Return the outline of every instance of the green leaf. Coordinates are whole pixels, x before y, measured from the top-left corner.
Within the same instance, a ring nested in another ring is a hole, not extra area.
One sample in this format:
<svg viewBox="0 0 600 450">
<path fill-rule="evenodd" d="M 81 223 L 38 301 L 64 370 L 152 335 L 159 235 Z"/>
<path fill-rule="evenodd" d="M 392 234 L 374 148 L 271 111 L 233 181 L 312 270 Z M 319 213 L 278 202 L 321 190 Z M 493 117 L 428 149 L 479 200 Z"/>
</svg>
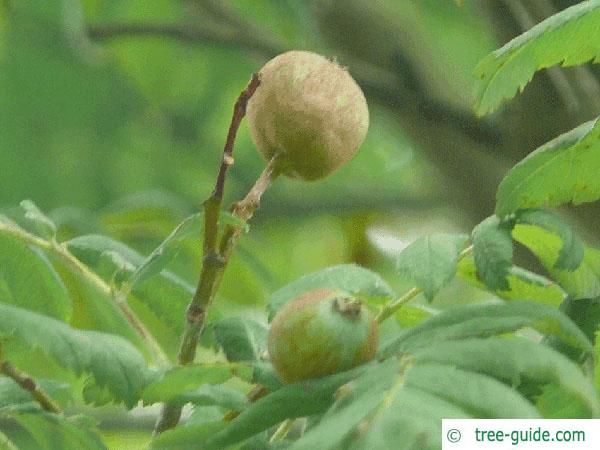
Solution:
<svg viewBox="0 0 600 450">
<path fill-rule="evenodd" d="M 468 236 L 438 233 L 425 236 L 418 239 L 405 248 L 399 256 L 397 262 L 397 267 L 401 275 L 406 276 L 422 289 L 428 300 L 432 300 L 439 290 L 452 280 L 456 273 L 459 254 L 468 240 Z"/>
<path fill-rule="evenodd" d="M 166 270 L 162 270 L 159 276 L 145 279 L 143 283 L 137 283 L 133 290 L 133 294 L 153 312 L 159 318 L 175 331 L 182 331 L 182 319 L 190 299 L 194 292 L 194 287 L 176 275 Z M 67 246 L 74 255 L 91 267 L 96 269 L 109 281 L 113 273 L 118 269 L 118 265 L 115 264 L 102 272 L 98 269 L 102 260 L 108 264 L 109 260 L 102 259 L 102 255 L 111 252 L 117 253 L 127 262 L 136 268 L 140 267 L 146 259 L 126 245 L 109 237 L 98 235 L 85 235 L 68 241 Z"/>
<path fill-rule="evenodd" d="M 175 255 L 179 249 L 178 247 L 181 241 L 192 235 L 197 236 L 201 236 L 202 230 L 202 214 L 198 213 L 190 216 L 183 220 L 152 253 L 145 258 L 139 265 L 132 275 L 129 281 L 132 287 L 138 286 L 150 278 L 160 273 Z"/>
<path fill-rule="evenodd" d="M 345 444 L 352 450 L 386 450 L 392 448 L 406 450 L 416 449 L 431 450 L 441 449 L 441 441 L 442 433 L 441 426 L 443 418 L 470 418 L 467 412 L 441 398 L 411 387 L 405 387 L 389 394 L 375 415 L 360 424 L 360 432 L 350 435 Z"/>
<path fill-rule="evenodd" d="M 426 319 L 432 316 L 434 310 L 429 310 L 425 307 L 418 305 L 415 306 L 403 306 L 395 315 L 396 322 L 403 328 L 407 328 L 412 327 L 420 323 Z"/>
<path fill-rule="evenodd" d="M 1 431 L 0 432 L 0 450 L 19 450 L 17 446 Z"/>
<path fill-rule="evenodd" d="M 269 391 L 273 392 L 281 388 L 283 385 L 274 369 L 272 364 L 269 362 L 258 361 L 252 363 L 253 370 L 253 383 L 262 385 L 266 387 Z"/>
<path fill-rule="evenodd" d="M 245 373 L 244 378 L 251 378 L 251 368 L 239 364 L 221 363 L 213 364 L 201 364 L 189 365 L 182 367 L 176 367 L 167 371 L 158 379 L 147 386 L 142 395 L 144 402 L 148 404 L 175 399 L 180 395 L 197 388 L 204 383 L 215 384 L 222 383 L 233 377 Z"/>
<path fill-rule="evenodd" d="M 82 391 L 82 397 L 85 403 L 98 407 L 107 405 L 113 403 L 113 397 L 106 387 L 100 386 L 96 384 L 92 378 L 89 378 L 85 380 Z"/>
<path fill-rule="evenodd" d="M 344 290 L 359 297 L 376 298 L 391 298 L 395 296 L 394 292 L 384 280 L 377 274 L 369 270 L 353 264 L 346 264 L 327 268 L 304 276 L 273 293 L 269 299 L 268 306 L 270 318 L 287 302 L 307 291 L 318 288 L 334 288 Z"/>
<path fill-rule="evenodd" d="M 48 217 L 30 200 L 25 200 L 19 203 L 25 214 L 25 218 L 34 223 L 39 233 L 39 235 L 47 239 L 55 238 L 57 229 L 53 221 Z"/>
<path fill-rule="evenodd" d="M 485 337 L 503 334 L 516 331 L 525 327 L 533 328 L 542 333 L 554 335 L 569 345 L 590 354 L 592 350 L 592 346 L 589 340 L 581 330 L 567 317 L 555 308 L 538 303 L 514 301 L 509 303 L 499 304 L 485 304 L 467 305 L 453 308 L 430 318 L 416 326 L 401 333 L 392 339 L 380 350 L 384 356 L 408 352 L 440 343 L 472 337 Z"/>
<path fill-rule="evenodd" d="M 181 404 L 190 403 L 200 406 L 216 406 L 230 410 L 241 412 L 250 404 L 247 397 L 240 391 L 223 384 L 218 385 L 208 384 L 204 384 L 197 389 L 185 392 L 177 397 L 177 401 Z M 223 418 L 221 413 L 219 418 Z"/>
<path fill-rule="evenodd" d="M 560 309 L 566 315 L 578 326 L 591 342 L 595 342 L 595 335 L 596 331 L 600 325 L 600 296 L 599 298 L 574 300 L 570 298 L 565 299 Z"/>
<path fill-rule="evenodd" d="M 571 227 L 555 214 L 549 211 L 532 209 L 518 211 L 516 219 L 518 223 L 538 226 L 559 236 L 563 244 L 558 257 L 553 268 L 560 269 L 573 270 L 577 269 L 583 260 L 585 247 L 583 242 L 579 236 L 575 233 Z"/>
<path fill-rule="evenodd" d="M 596 120 L 583 124 L 536 149 L 511 169 L 499 185 L 497 196 L 496 214 L 502 218 L 522 208 L 533 208 L 543 206 L 555 207 L 568 203 L 579 204 L 600 199 L 600 180 L 597 175 L 600 171 L 600 122 Z"/>
<path fill-rule="evenodd" d="M 215 421 L 178 427 L 164 432 L 156 437 L 152 442 L 150 448 L 153 450 L 176 450 L 185 449 L 189 450 L 206 448 L 202 443 L 225 428 L 227 423 L 222 420 Z"/>
<path fill-rule="evenodd" d="M 70 252 L 83 262 L 92 267 L 97 267 L 103 262 L 108 271 L 100 274 L 109 279 L 115 272 L 124 268 L 130 273 L 142 263 L 144 259 L 140 254 L 123 243 L 111 238 L 107 236 L 91 234 L 87 235 L 79 236 L 66 242 L 65 244 Z M 113 262 L 112 267 L 107 263 Z"/>
<path fill-rule="evenodd" d="M 451 342 L 440 342 L 433 346 L 418 350 L 412 354 L 416 364 L 429 363 L 438 363 L 455 366 L 461 369 L 486 374 L 517 387 L 521 387 L 526 380 L 533 380 L 538 386 L 552 383 L 559 387 L 585 410 L 588 418 L 596 417 L 600 412 L 600 407 L 596 391 L 580 368 L 563 355 L 549 348 L 522 338 L 507 339 L 496 337 L 485 339 L 472 338 Z"/>
<path fill-rule="evenodd" d="M 487 287 L 494 291 L 508 290 L 510 286 L 507 279 L 508 271 L 512 264 L 513 250 L 512 240 L 508 224 L 501 223 L 499 218 L 495 216 L 491 216 L 483 221 L 475 227 L 472 233 L 473 251 L 475 264 L 479 277 Z"/>
<path fill-rule="evenodd" d="M 481 418 L 530 419 L 541 418 L 539 413 L 534 406 L 516 391 L 493 378 L 486 375 L 465 371 L 449 365 L 431 364 L 414 365 L 405 374 L 405 385 L 426 391 L 457 405 L 474 417 Z"/>
<path fill-rule="evenodd" d="M 18 224 L 4 214 L 0 214 L 0 224 L 4 225 L 8 227 L 16 228 L 18 229 L 19 228 Z"/>
<path fill-rule="evenodd" d="M 205 442 L 197 442 L 195 447 L 189 448 L 216 449 L 221 449 L 257 434 L 286 419 L 307 416 L 324 412 L 334 402 L 334 394 L 338 387 L 354 378 L 365 371 L 371 366 L 362 366 L 350 371 L 337 374 L 324 378 L 300 382 L 286 386 L 262 398 L 250 406 L 222 430 Z"/>
<path fill-rule="evenodd" d="M 508 270 L 509 274 L 507 278 L 509 289 L 493 292 L 499 297 L 506 300 L 533 300 L 538 301 L 555 306 L 559 306 L 566 296 L 566 293 L 559 285 L 545 277 L 517 266 L 511 266 Z M 459 264 L 458 272 L 460 277 L 471 284 L 481 289 L 485 289 L 485 285 L 479 281 L 476 273 L 475 264 L 473 258 L 465 258 Z"/>
<path fill-rule="evenodd" d="M 577 325 L 592 343 L 595 343 L 595 333 L 600 324 L 600 298 L 590 299 L 581 299 L 575 300 L 569 297 L 560 305 L 560 310 Z M 551 336 L 544 340 L 546 344 L 576 361 L 583 362 L 591 356 L 586 353 L 582 354 L 580 350 L 567 347 L 564 343 Z"/>
<path fill-rule="evenodd" d="M 48 215 L 58 228 L 58 239 L 65 240 L 81 235 L 92 233 L 99 233 L 102 231 L 99 219 L 92 211 L 83 208 L 72 206 L 62 206 L 49 211 Z"/>
<path fill-rule="evenodd" d="M 0 302 L 8 303 L 45 314 L 63 320 L 68 320 L 72 312 L 71 300 L 61 279 L 43 252 L 36 248 L 30 247 L 5 235 L 0 235 Z"/>
<path fill-rule="evenodd" d="M 461 408 L 441 398 L 419 389 L 406 385 L 405 379 L 396 362 L 392 358 L 379 366 L 377 374 L 373 370 L 341 388 L 338 392 L 338 400 L 317 425 L 290 447 L 294 450 L 316 448 L 324 450 L 342 448 L 370 450 L 396 448 L 406 449 L 417 448 L 421 449 L 440 448 L 441 418 L 468 418 L 469 414 Z"/>
<path fill-rule="evenodd" d="M 118 278 L 118 287 L 126 279 L 130 277 L 130 275 L 136 268 L 130 263 L 118 252 L 111 250 L 107 250 L 101 253 L 99 263 L 99 272 L 101 273 L 105 272 L 112 273 L 112 281 Z"/>
<path fill-rule="evenodd" d="M 217 421 L 222 421 L 224 414 L 225 410 L 223 408 L 216 406 L 204 406 L 194 405 L 191 413 L 188 419 L 185 423 L 186 427 L 197 425 L 204 424 Z M 207 387 L 222 387 L 222 385 L 217 386 L 205 385 Z"/>
<path fill-rule="evenodd" d="M 16 339 L 32 348 L 37 348 L 77 375 L 85 373 L 91 374 L 98 385 L 106 387 L 116 400 L 124 402 L 128 407 L 133 407 L 139 400 L 148 375 L 148 370 L 143 357 L 128 341 L 113 335 L 91 331 L 86 331 L 74 329 L 63 323 L 49 317 L 0 303 L 0 336 L 4 339 Z"/>
<path fill-rule="evenodd" d="M 558 236 L 537 226 L 517 224 L 513 230 L 513 238 L 531 250 L 538 258 L 542 264 L 550 273 L 553 279 L 557 281 L 560 285 L 573 299 L 594 298 L 600 296 L 600 250 L 585 246 L 583 260 L 577 269 L 570 271 L 556 268 L 561 249 L 563 244 Z"/>
<path fill-rule="evenodd" d="M 17 411 L 37 411 L 41 408 L 30 392 L 25 390 L 10 378 L 0 378 L 0 415 L 6 412 Z M 63 407 L 71 403 L 73 399 L 70 390 L 70 385 L 53 380 L 48 380 L 40 379 L 35 382 L 56 401 Z"/>
<path fill-rule="evenodd" d="M 542 393 L 535 398 L 535 404 L 545 419 L 584 419 L 588 416 L 588 412 L 584 406 L 578 402 L 573 400 L 573 398 L 558 385 L 551 383 L 543 387 Z"/>
<path fill-rule="evenodd" d="M 217 342 L 224 351 L 228 361 L 258 361 L 267 348 L 267 328 L 261 324 L 249 318 L 232 317 L 217 322 L 213 324 L 213 331 Z"/>
<path fill-rule="evenodd" d="M 318 448 L 322 450 L 338 448 L 341 441 L 367 415 L 383 403 L 389 401 L 389 397 L 394 398 L 394 394 L 400 387 L 402 379 L 399 372 L 400 368 L 397 361 L 391 359 L 379 365 L 371 367 L 366 373 L 352 381 L 341 389 L 342 394 L 332 408 L 315 427 L 310 430 L 300 439 L 290 446 L 290 450 L 310 450 Z"/>
<path fill-rule="evenodd" d="M 82 416 L 77 416 L 67 417 L 60 415 L 43 412 L 35 413 L 19 413 L 11 414 L 11 418 L 15 420 L 21 427 L 27 431 L 36 446 L 35 450 L 108 450 L 102 441 L 95 429 L 95 424 L 92 419 Z M 19 440 L 15 439 L 15 443 L 21 448 L 32 448 L 19 446 Z"/>
<path fill-rule="evenodd" d="M 479 115 L 487 114 L 497 108 L 503 100 L 513 97 L 518 90 L 523 90 L 536 71 L 559 64 L 565 67 L 578 65 L 590 60 L 597 60 L 600 54 L 600 31 L 597 25 L 600 20 L 600 0 L 590 0 L 570 7 L 548 18 L 514 39 L 482 60 L 475 71 L 478 81 L 476 108 Z"/>
<path fill-rule="evenodd" d="M 245 233 L 246 233 L 250 230 L 248 222 L 243 220 L 238 217 L 227 211 L 221 211 L 219 221 L 219 227 L 223 227 L 226 225 L 232 225 L 238 227 Z"/>
<path fill-rule="evenodd" d="M 145 345 L 133 327 L 126 319 L 106 286 L 100 286 L 78 271 L 73 271 L 72 267 L 68 265 L 62 260 L 54 256 L 52 260 L 54 266 L 59 273 L 69 293 L 73 307 L 70 323 L 74 328 L 89 329 L 119 335 L 130 341 L 140 349 L 145 350 Z"/>
<path fill-rule="evenodd" d="M 560 310 L 568 317 L 572 320 L 594 345 L 596 341 L 596 330 L 600 324 L 600 298 L 586 298 L 575 300 L 571 297 L 567 297 L 560 306 Z M 574 361 L 586 364 L 593 358 L 587 353 L 582 353 L 580 350 L 569 347 L 563 342 L 557 339 L 553 336 L 547 336 L 543 342 L 550 347 L 569 357 Z"/>
<path fill-rule="evenodd" d="M 595 376 L 595 387 L 599 396 L 600 394 L 600 325 L 595 334 L 595 372 L 594 370 Z"/>
<path fill-rule="evenodd" d="M 102 222 L 111 235 L 124 240 L 129 237 L 149 236 L 162 239 L 172 231 L 174 224 L 179 223 L 181 219 L 187 215 L 188 207 L 178 196 L 163 191 L 149 190 L 132 194 L 118 200 L 105 209 L 102 218 Z"/>
</svg>

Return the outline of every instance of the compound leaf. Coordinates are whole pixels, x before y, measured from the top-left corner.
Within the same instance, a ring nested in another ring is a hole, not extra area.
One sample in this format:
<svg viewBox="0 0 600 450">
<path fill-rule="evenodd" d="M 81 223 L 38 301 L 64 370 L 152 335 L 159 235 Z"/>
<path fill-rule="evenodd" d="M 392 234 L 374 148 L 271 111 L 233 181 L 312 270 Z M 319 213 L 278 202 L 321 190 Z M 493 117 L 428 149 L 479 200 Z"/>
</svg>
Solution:
<svg viewBox="0 0 600 450">
<path fill-rule="evenodd" d="M 496 109 L 502 101 L 512 97 L 530 81 L 537 70 L 560 64 L 565 67 L 578 65 L 590 60 L 596 61 L 600 54 L 600 29 L 598 25 L 600 18 L 600 0 L 590 0 L 570 7 L 548 18 L 514 39 L 482 60 L 475 71 L 478 81 L 476 108 L 479 115 L 484 115 Z"/>
<path fill-rule="evenodd" d="M 115 400 L 123 402 L 132 408 L 139 400 L 148 376 L 148 370 L 144 359 L 140 352 L 127 341 L 117 336 L 99 332 L 74 329 L 64 323 L 48 317 L 19 308 L 0 303 L 0 336 L 4 339 L 16 339 L 31 348 L 37 348 L 56 361 L 62 366 L 69 369 L 77 375 L 91 374 L 98 385 L 106 388 L 112 395 Z"/>
<path fill-rule="evenodd" d="M 585 123 L 545 144 L 534 151 L 512 168 L 499 185 L 497 195 L 496 214 L 500 217 L 504 217 L 523 208 L 534 208 L 542 206 L 556 207 L 568 203 L 578 204 L 594 201 L 600 198 L 600 179 L 597 175 L 600 171 L 600 121 L 596 120 Z"/>
</svg>

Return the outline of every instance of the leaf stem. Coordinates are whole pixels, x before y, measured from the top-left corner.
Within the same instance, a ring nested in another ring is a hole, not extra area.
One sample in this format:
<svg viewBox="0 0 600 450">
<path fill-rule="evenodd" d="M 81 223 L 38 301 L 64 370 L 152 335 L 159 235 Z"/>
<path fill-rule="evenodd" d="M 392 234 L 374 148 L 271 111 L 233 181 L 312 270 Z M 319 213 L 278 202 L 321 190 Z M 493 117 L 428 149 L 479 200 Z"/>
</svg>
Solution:
<svg viewBox="0 0 600 450">
<path fill-rule="evenodd" d="M 295 422 L 295 419 L 287 419 L 280 424 L 280 425 L 270 438 L 269 443 L 271 444 L 283 441 L 291 429 Z"/>
<path fill-rule="evenodd" d="M 157 363 L 163 364 L 167 364 L 169 360 L 163 349 L 128 305 L 126 296 L 119 295 L 114 292 L 110 285 L 72 254 L 69 251 L 65 245 L 57 242 L 45 240 L 28 232 L 17 226 L 11 225 L 5 222 L 0 222 L 0 233 L 6 234 L 18 239 L 26 244 L 30 244 L 52 253 L 60 258 L 70 269 L 84 277 L 87 281 L 94 285 L 97 289 L 114 300 L 122 315 L 138 334 L 151 352 L 153 357 Z"/>
<path fill-rule="evenodd" d="M 411 300 L 417 296 L 422 293 L 422 289 L 418 287 L 413 287 L 399 298 L 385 305 L 381 310 L 376 317 L 377 323 L 381 323 L 394 314 L 403 306 Z"/>
<path fill-rule="evenodd" d="M 36 381 L 25 373 L 19 370 L 6 360 L 0 363 L 0 372 L 14 381 L 23 389 L 29 392 L 43 409 L 49 412 L 59 414 L 63 413 L 60 406 L 42 389 Z"/>
<path fill-rule="evenodd" d="M 423 290 L 419 287 L 413 287 L 397 299 L 385 305 L 378 314 L 375 319 L 377 323 L 381 323 L 393 315 L 406 304 L 423 292 Z M 456 261 L 460 261 L 471 254 L 474 246 L 470 245 L 463 250 L 462 250 Z"/>
</svg>

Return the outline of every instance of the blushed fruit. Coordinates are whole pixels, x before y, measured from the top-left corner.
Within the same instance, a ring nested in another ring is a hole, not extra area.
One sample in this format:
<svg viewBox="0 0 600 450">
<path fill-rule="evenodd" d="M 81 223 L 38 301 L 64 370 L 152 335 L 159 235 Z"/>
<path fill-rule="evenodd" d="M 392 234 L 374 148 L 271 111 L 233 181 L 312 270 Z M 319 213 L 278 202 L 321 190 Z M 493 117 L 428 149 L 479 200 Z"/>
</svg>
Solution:
<svg viewBox="0 0 600 450">
<path fill-rule="evenodd" d="M 259 151 L 268 162 L 276 153 L 280 153 L 279 165 L 281 172 L 289 176 L 306 180 L 315 180 L 325 177 L 353 157 L 366 136 L 369 120 L 368 107 L 362 91 L 348 72 L 333 61 L 314 53 L 302 51 L 289 51 L 269 60 L 260 71 L 261 83 L 247 104 L 247 117 L 251 135 Z"/>
<path fill-rule="evenodd" d="M 344 292 L 328 289 L 317 289 L 308 292 L 287 303 L 276 315 L 271 325 L 268 338 L 268 348 L 272 363 L 281 380 L 285 383 L 291 383 L 301 380 L 321 377 L 355 367 L 372 359 L 376 353 L 378 344 L 377 325 L 368 310 L 356 299 Z"/>
</svg>

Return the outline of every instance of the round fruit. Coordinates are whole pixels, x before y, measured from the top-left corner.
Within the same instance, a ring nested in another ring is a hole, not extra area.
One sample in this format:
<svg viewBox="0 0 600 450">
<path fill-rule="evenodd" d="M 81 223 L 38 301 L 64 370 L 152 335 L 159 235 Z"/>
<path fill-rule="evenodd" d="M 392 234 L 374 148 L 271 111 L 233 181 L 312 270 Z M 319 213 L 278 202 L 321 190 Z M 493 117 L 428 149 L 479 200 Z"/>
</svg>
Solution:
<svg viewBox="0 0 600 450">
<path fill-rule="evenodd" d="M 363 141 L 368 130 L 369 116 L 367 104 L 361 89 L 346 70 L 323 56 L 306 51 L 290 51 L 277 56 L 265 64 L 260 71 L 261 83 L 247 104 L 247 117 L 252 138 L 263 157 L 268 161 L 278 152 L 279 156 L 279 171 L 291 177 L 312 180 L 323 178 L 351 159 Z"/>
<path fill-rule="evenodd" d="M 356 299 L 344 292 L 328 289 L 317 289 L 308 292 L 287 303 L 276 315 L 271 325 L 268 340 L 268 346 L 272 364 L 283 383 L 291 383 L 301 380 L 321 377 L 355 367 L 372 359 L 376 353 L 378 340 L 376 323 L 367 309 Z"/>
</svg>

